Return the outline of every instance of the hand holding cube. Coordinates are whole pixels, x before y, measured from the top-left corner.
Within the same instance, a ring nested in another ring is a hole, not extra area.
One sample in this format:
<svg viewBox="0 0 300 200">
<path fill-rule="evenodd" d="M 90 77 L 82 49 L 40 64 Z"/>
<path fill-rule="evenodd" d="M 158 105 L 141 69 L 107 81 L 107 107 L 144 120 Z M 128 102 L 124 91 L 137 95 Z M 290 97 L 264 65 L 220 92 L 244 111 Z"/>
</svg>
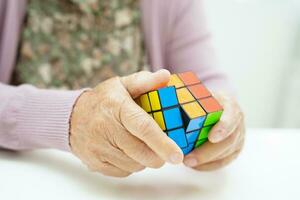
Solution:
<svg viewBox="0 0 300 200">
<path fill-rule="evenodd" d="M 159 85 L 166 85 L 170 77 L 169 71 L 163 70 L 154 73 L 148 72 L 140 72 L 124 77 L 116 77 L 101 83 L 93 89 L 85 92 L 78 98 L 73 110 L 70 121 L 70 145 L 73 153 L 78 157 L 88 166 L 90 170 L 100 172 L 106 175 L 122 177 L 141 170 L 146 167 L 157 168 L 161 167 L 165 161 L 175 164 L 183 162 L 183 155 L 179 147 L 166 136 L 154 120 L 151 119 L 147 113 L 132 100 Z"/>
</svg>

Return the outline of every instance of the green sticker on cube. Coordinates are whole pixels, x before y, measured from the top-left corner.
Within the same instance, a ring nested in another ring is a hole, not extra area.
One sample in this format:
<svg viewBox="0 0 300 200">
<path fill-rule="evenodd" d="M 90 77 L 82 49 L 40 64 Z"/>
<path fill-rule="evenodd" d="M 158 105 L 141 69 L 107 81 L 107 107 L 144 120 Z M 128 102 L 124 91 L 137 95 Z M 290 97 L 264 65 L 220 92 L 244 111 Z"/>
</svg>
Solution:
<svg viewBox="0 0 300 200">
<path fill-rule="evenodd" d="M 209 127 L 204 127 L 202 128 L 197 140 L 200 140 L 208 138 L 208 135 L 210 131 L 212 128 L 212 126 L 207 126 Z"/>
<path fill-rule="evenodd" d="M 204 126 L 207 126 L 215 124 L 220 120 L 221 116 L 223 111 L 219 111 L 217 112 L 209 113 L 207 116 L 206 120 L 204 124 Z"/>
<path fill-rule="evenodd" d="M 198 140 L 195 145 L 195 148 L 197 148 L 203 144 L 207 141 L 207 138 L 199 140 Z"/>
</svg>

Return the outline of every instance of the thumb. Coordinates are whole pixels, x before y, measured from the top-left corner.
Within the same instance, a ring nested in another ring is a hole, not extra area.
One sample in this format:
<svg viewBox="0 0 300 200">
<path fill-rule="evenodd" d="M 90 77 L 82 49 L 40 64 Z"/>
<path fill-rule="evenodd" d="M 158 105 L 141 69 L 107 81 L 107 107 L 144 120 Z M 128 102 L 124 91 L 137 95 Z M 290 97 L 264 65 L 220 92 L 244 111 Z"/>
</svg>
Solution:
<svg viewBox="0 0 300 200">
<path fill-rule="evenodd" d="M 138 72 L 131 75 L 127 76 L 121 78 L 122 83 L 125 87 L 133 99 L 145 93 L 163 86 L 167 85 L 170 79 L 170 72 L 167 70 L 163 69 L 153 73 L 152 72 L 144 71 Z"/>
</svg>

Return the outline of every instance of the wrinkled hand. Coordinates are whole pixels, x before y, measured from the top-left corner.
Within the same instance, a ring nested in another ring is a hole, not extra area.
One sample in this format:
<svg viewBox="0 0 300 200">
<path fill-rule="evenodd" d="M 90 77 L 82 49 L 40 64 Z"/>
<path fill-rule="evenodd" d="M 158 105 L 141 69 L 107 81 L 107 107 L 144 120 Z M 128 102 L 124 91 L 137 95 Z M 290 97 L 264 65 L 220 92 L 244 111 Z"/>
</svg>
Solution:
<svg viewBox="0 0 300 200">
<path fill-rule="evenodd" d="M 214 170 L 222 167 L 228 164 L 236 158 L 239 154 L 243 146 L 244 142 L 245 133 L 244 118 L 243 114 L 240 108 L 235 99 L 228 95 L 219 93 L 213 96 L 220 102 L 224 109 L 223 114 L 220 120 L 212 129 L 208 137 L 209 141 L 205 143 L 200 147 L 196 149 L 189 154 L 184 158 L 184 164 L 187 166 L 197 170 L 206 171 Z"/>
<path fill-rule="evenodd" d="M 74 107 L 70 122 L 71 123 L 70 136 L 70 145 L 73 152 L 81 161 L 87 165 L 90 170 L 99 172 L 105 175 L 120 177 L 124 177 L 134 172 L 140 171 L 146 167 L 157 168 L 162 166 L 165 161 L 175 164 L 181 163 L 183 159 L 183 155 L 179 147 L 164 133 L 153 119 L 141 108 L 137 105 L 133 99 L 145 93 L 162 85 L 166 85 L 170 77 L 170 73 L 166 70 L 161 70 L 155 73 L 147 72 L 141 72 L 122 78 L 116 77 L 101 83 L 95 88 L 82 94 L 77 101 Z"/>
</svg>

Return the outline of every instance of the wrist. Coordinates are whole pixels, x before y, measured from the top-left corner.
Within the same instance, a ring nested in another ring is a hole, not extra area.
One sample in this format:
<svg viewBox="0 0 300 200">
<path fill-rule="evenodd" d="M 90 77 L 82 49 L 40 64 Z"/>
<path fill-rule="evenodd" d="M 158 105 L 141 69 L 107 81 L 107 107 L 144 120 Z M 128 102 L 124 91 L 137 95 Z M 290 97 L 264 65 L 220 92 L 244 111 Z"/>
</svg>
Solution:
<svg viewBox="0 0 300 200">
<path fill-rule="evenodd" d="M 69 144 L 71 151 L 74 151 L 74 137 L 80 128 L 81 125 L 86 123 L 86 121 L 87 117 L 84 116 L 84 112 L 86 109 L 90 101 L 89 100 L 93 94 L 93 91 L 89 89 L 84 91 L 83 91 L 78 97 L 74 103 L 72 110 L 70 114 L 69 125 Z"/>
</svg>

